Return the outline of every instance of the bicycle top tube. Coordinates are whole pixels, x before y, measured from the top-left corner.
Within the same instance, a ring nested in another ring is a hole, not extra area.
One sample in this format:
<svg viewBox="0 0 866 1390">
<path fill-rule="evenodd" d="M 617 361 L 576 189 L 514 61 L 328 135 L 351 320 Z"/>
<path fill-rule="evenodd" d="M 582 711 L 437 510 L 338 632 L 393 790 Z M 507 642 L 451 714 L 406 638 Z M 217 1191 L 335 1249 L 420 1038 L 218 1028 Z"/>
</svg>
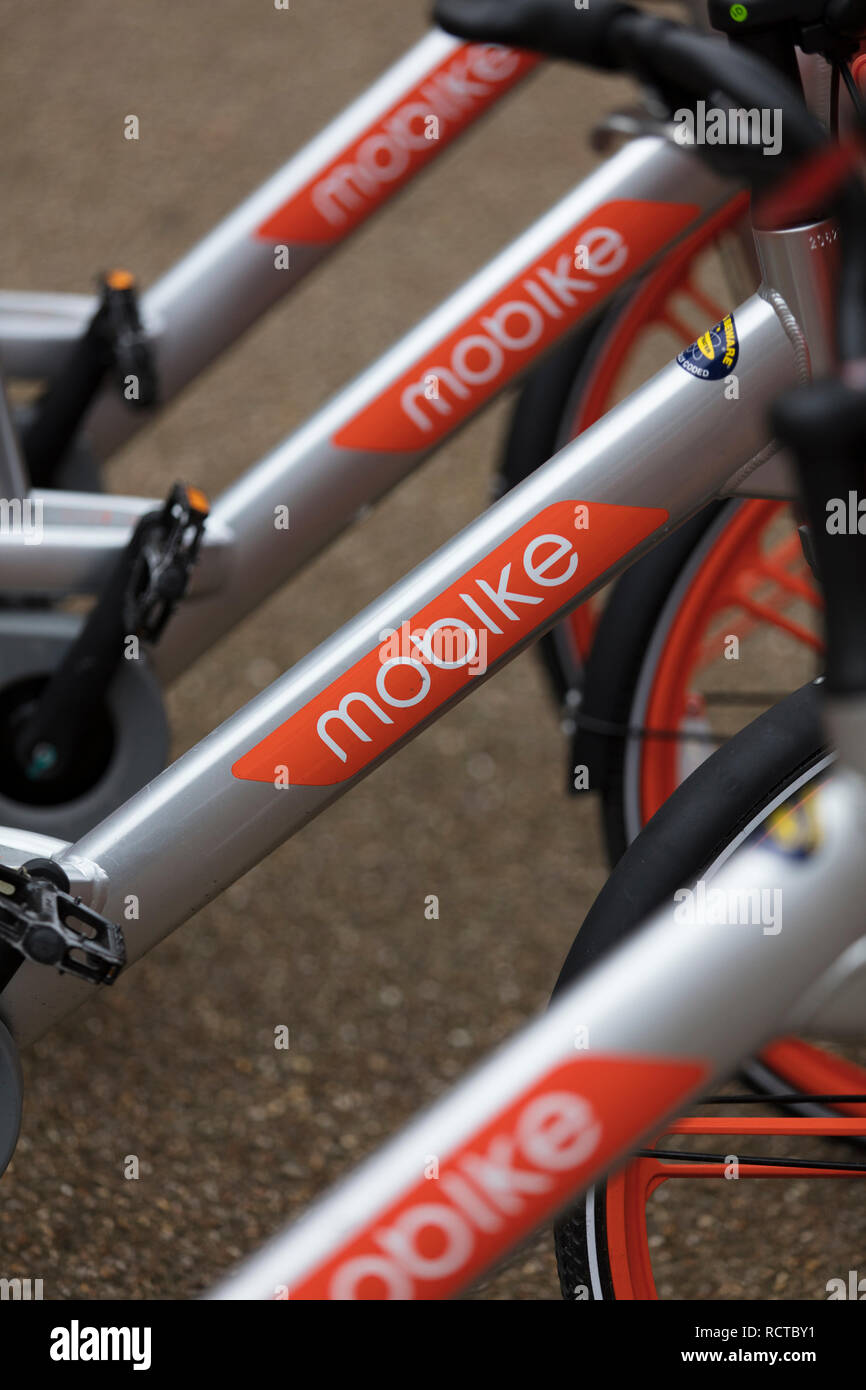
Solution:
<svg viewBox="0 0 866 1390">
<path fill-rule="evenodd" d="M 154 339 L 162 402 L 167 402 L 319 264 L 538 67 L 538 57 L 488 44 L 459 43 L 436 29 L 424 37 L 260 187 L 252 193 L 142 295 L 142 316 Z M 103 393 L 85 423 L 85 433 L 97 454 L 106 455 L 128 440 L 142 421 L 117 398 Z"/>
</svg>

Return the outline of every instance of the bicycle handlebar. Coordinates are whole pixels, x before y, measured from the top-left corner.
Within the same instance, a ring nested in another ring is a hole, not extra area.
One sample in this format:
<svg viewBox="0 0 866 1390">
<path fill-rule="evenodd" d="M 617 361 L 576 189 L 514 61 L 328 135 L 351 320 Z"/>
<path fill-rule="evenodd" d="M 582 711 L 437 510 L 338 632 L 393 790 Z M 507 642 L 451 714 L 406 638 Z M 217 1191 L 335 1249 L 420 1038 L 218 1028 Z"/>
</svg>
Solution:
<svg viewBox="0 0 866 1390">
<path fill-rule="evenodd" d="M 446 30 L 462 38 L 501 43 L 607 70 L 624 70 L 657 86 L 672 111 L 688 100 L 725 96 L 740 106 L 782 109 L 785 127 L 783 158 L 775 162 L 775 172 L 818 148 L 827 139 L 819 123 L 809 115 L 795 86 L 750 52 L 732 47 L 726 40 L 698 33 L 673 21 L 649 14 L 621 0 L 592 0 L 589 8 L 577 11 L 572 0 L 436 0 L 433 18 Z M 699 151 L 706 157 L 714 158 L 712 147 Z M 762 165 L 762 182 L 768 170 Z"/>
<path fill-rule="evenodd" d="M 588 9 L 577 10 L 573 0 L 437 0 L 434 15 L 441 27 L 465 39 L 500 43 L 609 70 L 627 70 L 640 79 L 652 82 L 672 113 L 687 100 L 705 98 L 716 107 L 727 99 L 740 107 L 781 108 L 784 124 L 784 148 L 772 171 L 762 165 L 762 183 L 808 156 L 829 148 L 827 134 L 808 112 L 796 87 L 774 68 L 743 46 L 699 33 L 616 0 L 592 0 Z M 827 687 L 833 694 L 866 696 L 866 627 L 861 609 L 866 579 L 866 546 L 860 534 L 830 539 L 826 531 L 828 497 L 843 495 L 862 481 L 862 443 L 866 433 L 866 190 L 856 173 L 837 189 L 833 208 L 838 220 L 842 250 L 836 332 L 841 360 L 849 365 L 848 379 L 801 387 L 776 402 L 773 415 L 777 436 L 792 449 L 798 465 L 802 496 L 813 533 L 826 601 L 828 648 Z M 756 0 L 761 25 L 796 21 L 841 30 L 863 22 L 866 0 Z M 701 147 L 695 152 L 717 160 L 717 147 Z"/>
<path fill-rule="evenodd" d="M 549 57 L 561 57 L 602 69 L 619 70 L 624 66 L 612 29 L 619 14 L 635 13 L 634 7 L 623 0 L 591 0 L 588 9 L 577 11 L 572 0 L 436 0 L 434 19 L 444 29 L 463 38 L 503 44 L 539 52 Z"/>
<path fill-rule="evenodd" d="M 817 38 L 829 35 L 838 40 L 860 35 L 866 23 L 866 0 L 750 0 L 748 5 L 732 5 L 729 0 L 708 0 L 709 18 L 713 27 L 728 33 L 745 32 L 778 27 L 787 28 L 795 26 Z"/>
</svg>

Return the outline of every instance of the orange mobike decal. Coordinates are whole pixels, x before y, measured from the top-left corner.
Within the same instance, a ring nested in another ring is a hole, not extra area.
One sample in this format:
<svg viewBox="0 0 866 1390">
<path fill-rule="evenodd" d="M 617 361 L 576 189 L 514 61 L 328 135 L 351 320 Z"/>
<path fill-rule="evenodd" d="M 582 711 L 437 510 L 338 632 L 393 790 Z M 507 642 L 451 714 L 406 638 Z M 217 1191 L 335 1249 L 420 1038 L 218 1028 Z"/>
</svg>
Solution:
<svg viewBox="0 0 866 1390">
<path fill-rule="evenodd" d="M 416 451 L 436 445 L 575 324 L 604 297 L 663 248 L 701 213 L 697 205 L 622 199 L 603 204 L 434 348 L 334 435 L 333 443 L 341 447 L 375 452 Z"/>
<path fill-rule="evenodd" d="M 335 242 L 347 235 L 440 152 L 541 61 L 536 55 L 493 45 L 469 44 L 461 46 L 401 97 L 399 101 L 344 150 L 308 184 L 259 226 L 255 235 L 260 239 L 294 244 Z"/>
<path fill-rule="evenodd" d="M 286 1291 L 291 1300 L 344 1300 L 439 1299 L 457 1293 L 507 1250 L 564 1205 L 585 1178 L 606 1167 L 636 1139 L 667 1115 L 708 1075 L 708 1067 L 694 1061 L 617 1056 L 575 1059 L 557 1067 L 453 1152 L 431 1164 L 431 1156 L 418 1153 L 419 1178 L 412 1189 L 379 1214 L 333 1256 Z"/>
<path fill-rule="evenodd" d="M 380 637 L 380 644 L 232 765 L 233 776 L 283 787 L 336 785 L 353 777 L 459 693 L 479 675 L 669 519 L 666 509 L 567 500 L 549 505 L 419 611 Z"/>
</svg>

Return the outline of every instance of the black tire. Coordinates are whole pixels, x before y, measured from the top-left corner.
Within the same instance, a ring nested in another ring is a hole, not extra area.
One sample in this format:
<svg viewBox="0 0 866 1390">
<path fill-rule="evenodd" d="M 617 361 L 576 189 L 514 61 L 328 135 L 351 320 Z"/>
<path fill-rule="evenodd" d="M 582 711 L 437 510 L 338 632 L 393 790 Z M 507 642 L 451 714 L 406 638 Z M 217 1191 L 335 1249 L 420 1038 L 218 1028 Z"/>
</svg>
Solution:
<svg viewBox="0 0 866 1390">
<path fill-rule="evenodd" d="M 666 604 L 688 567 L 695 561 L 709 535 L 725 524 L 742 504 L 737 502 L 712 503 L 634 565 L 616 582 L 599 621 L 589 659 L 585 666 L 579 716 L 571 747 L 570 767 L 586 766 L 590 785 L 599 795 L 604 839 L 609 864 L 616 865 L 635 835 L 629 825 L 626 757 L 630 742 L 626 734 L 615 732 L 633 727 L 636 695 L 647 656 Z"/>
<path fill-rule="evenodd" d="M 784 699 L 723 745 L 669 798 L 625 852 L 587 916 L 567 956 L 555 988 L 554 995 L 619 944 L 682 885 L 699 877 L 755 820 L 828 758 L 820 724 L 818 688 L 812 683 Z M 605 1188 L 602 1182 L 556 1224 L 555 1235 L 556 1253 L 563 1298 L 574 1299 L 576 1289 L 587 1290 L 591 1299 L 613 1298 L 604 1224 Z M 771 1074 L 758 1062 L 744 1065 L 744 1080 L 762 1090 L 772 1088 Z M 791 1089 L 778 1081 L 779 1090 Z"/>
</svg>

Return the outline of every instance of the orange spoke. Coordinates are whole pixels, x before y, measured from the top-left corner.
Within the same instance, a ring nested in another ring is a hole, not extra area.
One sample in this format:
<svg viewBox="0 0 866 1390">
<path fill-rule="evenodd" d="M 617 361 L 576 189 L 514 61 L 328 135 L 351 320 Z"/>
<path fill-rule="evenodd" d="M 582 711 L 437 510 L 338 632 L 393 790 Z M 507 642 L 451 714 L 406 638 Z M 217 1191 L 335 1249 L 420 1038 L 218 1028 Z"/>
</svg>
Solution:
<svg viewBox="0 0 866 1390">
<path fill-rule="evenodd" d="M 692 341 L 694 336 L 693 331 L 674 311 L 666 308 L 661 314 L 658 321 L 663 324 L 685 345 Z"/>
<path fill-rule="evenodd" d="M 683 288 L 713 323 L 719 323 L 723 318 L 726 310 L 706 294 L 692 276 L 687 276 Z"/>
<path fill-rule="evenodd" d="M 755 617 L 784 631 L 804 645 L 819 653 L 823 652 L 823 643 L 819 637 L 801 624 L 787 617 L 766 604 L 758 602 L 744 595 L 740 600 L 741 605 Z"/>
<path fill-rule="evenodd" d="M 822 606 L 822 601 L 820 595 L 808 577 L 803 574 L 797 574 L 771 564 L 766 564 L 761 567 L 761 572 L 767 581 L 774 583 L 795 596 L 802 599 L 817 608 Z"/>
</svg>

